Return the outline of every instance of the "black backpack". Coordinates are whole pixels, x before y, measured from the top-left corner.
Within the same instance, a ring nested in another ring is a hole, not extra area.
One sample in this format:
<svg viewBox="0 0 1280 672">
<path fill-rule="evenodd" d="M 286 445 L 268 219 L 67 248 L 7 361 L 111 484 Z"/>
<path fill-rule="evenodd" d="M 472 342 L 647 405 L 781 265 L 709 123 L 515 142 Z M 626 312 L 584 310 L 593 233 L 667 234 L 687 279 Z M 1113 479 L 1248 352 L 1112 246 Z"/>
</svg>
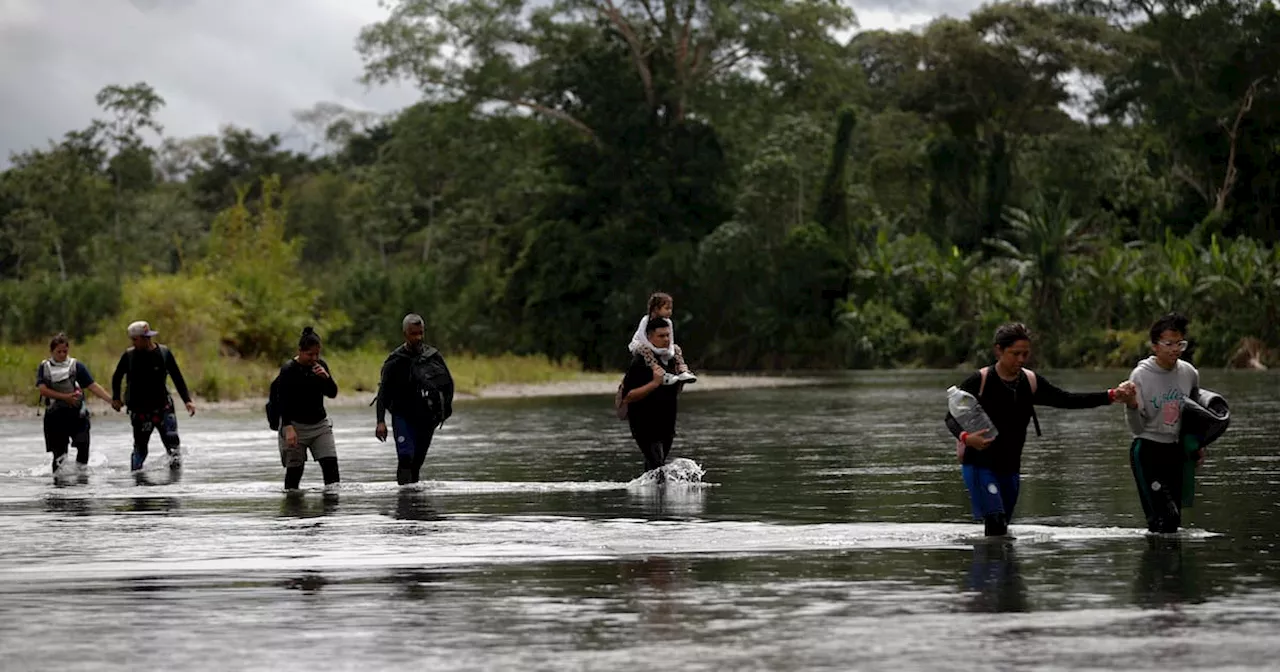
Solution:
<svg viewBox="0 0 1280 672">
<path fill-rule="evenodd" d="M 437 353 L 430 357 L 418 357 L 410 364 L 410 373 L 411 379 L 417 390 L 427 416 L 437 423 L 447 420 L 451 414 L 454 391 L 454 383 L 450 372 L 442 357 Z"/>
<path fill-rule="evenodd" d="M 279 373 L 270 385 L 268 399 L 265 405 L 265 411 L 269 428 L 274 431 L 279 431 L 281 422 L 280 407 L 278 396 L 278 384 L 280 376 Z"/>
</svg>

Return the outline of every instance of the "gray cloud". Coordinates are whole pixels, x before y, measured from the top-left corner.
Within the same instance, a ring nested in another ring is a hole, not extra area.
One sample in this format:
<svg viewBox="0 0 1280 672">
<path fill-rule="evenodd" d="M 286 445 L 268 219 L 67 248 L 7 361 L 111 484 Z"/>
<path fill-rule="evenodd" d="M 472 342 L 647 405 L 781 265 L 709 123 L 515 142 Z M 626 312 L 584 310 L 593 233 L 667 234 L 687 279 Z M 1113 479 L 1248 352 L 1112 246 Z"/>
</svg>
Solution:
<svg viewBox="0 0 1280 672">
<path fill-rule="evenodd" d="M 377 112 L 389 112 L 414 102 L 419 96 L 409 83 L 368 89 L 357 81 L 363 66 L 353 44 L 361 27 L 386 16 L 376 0 L 0 0 L 0 91 L 4 97 L 0 115 L 0 168 L 8 163 L 9 153 L 41 146 L 102 116 L 92 98 L 103 86 L 147 81 L 167 102 L 159 117 L 168 136 L 183 137 L 216 132 L 221 125 L 231 123 L 261 132 L 289 133 L 296 125 L 291 112 L 325 101 Z M 979 0 L 852 0 L 863 28 L 911 28 L 941 13 L 962 17 L 978 5 Z"/>
<path fill-rule="evenodd" d="M 383 17 L 376 0 L 0 0 L 0 91 L 5 96 L 0 126 L 0 161 L 6 161 L 10 152 L 44 146 L 47 140 L 84 126 L 100 114 L 93 97 L 103 86 L 147 81 L 167 102 L 159 117 L 167 135 L 181 137 L 216 132 L 221 124 L 232 123 L 264 132 L 286 132 L 295 126 L 291 112 L 326 100 L 352 108 L 386 112 L 411 104 L 419 97 L 410 84 L 369 89 L 356 81 L 363 69 L 354 45 L 359 28 Z"/>
<path fill-rule="evenodd" d="M 984 0 L 853 0 L 853 6 L 857 9 L 886 10 L 906 15 L 928 15 L 933 16 L 946 15 L 959 18 L 966 15 L 979 7 Z"/>
</svg>

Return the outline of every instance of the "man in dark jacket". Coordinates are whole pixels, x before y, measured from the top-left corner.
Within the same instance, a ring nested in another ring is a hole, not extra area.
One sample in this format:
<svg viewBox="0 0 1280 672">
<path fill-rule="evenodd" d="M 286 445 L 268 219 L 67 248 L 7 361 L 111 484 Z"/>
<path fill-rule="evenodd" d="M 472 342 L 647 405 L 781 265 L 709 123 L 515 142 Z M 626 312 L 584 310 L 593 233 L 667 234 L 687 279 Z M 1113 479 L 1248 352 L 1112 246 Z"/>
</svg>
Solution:
<svg viewBox="0 0 1280 672">
<path fill-rule="evenodd" d="M 384 416 L 390 410 L 398 460 L 397 481 L 400 485 L 417 482 L 435 430 L 451 416 L 454 391 L 454 382 L 442 356 L 436 348 L 423 345 L 424 326 L 423 317 L 410 313 L 402 321 L 405 342 L 391 352 L 383 364 L 376 402 L 377 423 L 375 433 L 379 441 L 385 441 L 388 433 Z"/>
<path fill-rule="evenodd" d="M 131 470 L 140 471 L 147 457 L 149 440 L 153 430 L 158 430 L 163 444 L 170 457 L 170 467 L 175 469 L 180 466 L 181 448 L 172 398 L 167 388 L 167 379 L 171 377 L 189 415 L 195 415 L 195 407 L 175 358 L 168 348 L 151 340 L 157 333 L 147 322 L 139 321 L 129 324 L 128 333 L 133 345 L 122 354 L 112 378 L 112 407 L 117 411 L 127 405 L 133 430 L 134 448 L 131 457 Z M 122 383 L 127 380 L 127 390 L 122 389 Z"/>
<path fill-rule="evenodd" d="M 646 472 L 665 465 L 674 440 L 678 408 L 677 399 L 684 382 L 663 386 L 663 379 L 676 374 L 676 361 L 672 355 L 664 361 L 660 356 L 657 360 L 665 370 L 662 374 L 648 366 L 641 355 L 637 355 L 633 360 L 623 380 L 623 403 L 627 404 L 627 417 L 631 432 L 643 456 Z M 670 322 L 663 318 L 655 318 L 646 324 L 646 337 L 654 348 L 663 351 L 669 346 L 671 338 Z"/>
</svg>

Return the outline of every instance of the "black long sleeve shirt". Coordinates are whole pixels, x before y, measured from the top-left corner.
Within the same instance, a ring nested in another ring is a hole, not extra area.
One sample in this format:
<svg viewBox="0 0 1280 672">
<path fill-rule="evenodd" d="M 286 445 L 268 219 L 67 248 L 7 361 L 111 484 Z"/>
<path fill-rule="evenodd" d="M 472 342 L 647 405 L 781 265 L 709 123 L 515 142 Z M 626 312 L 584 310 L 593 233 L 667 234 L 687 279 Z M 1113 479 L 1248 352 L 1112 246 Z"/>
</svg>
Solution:
<svg viewBox="0 0 1280 672">
<path fill-rule="evenodd" d="M 1043 376 L 1037 374 L 1037 388 L 1033 394 L 1026 373 L 1020 370 L 1017 381 L 1009 382 L 1002 380 L 992 367 L 988 374 L 985 389 L 980 396 L 981 377 L 979 372 L 972 373 L 959 387 L 975 396 L 998 431 L 998 436 L 985 450 L 979 450 L 966 446 L 962 463 L 987 468 L 1000 473 L 1017 473 L 1020 469 L 1021 457 L 1034 405 L 1068 409 L 1084 409 L 1108 405 L 1111 401 L 1108 392 L 1074 393 L 1059 389 Z M 958 438 L 963 430 L 958 421 L 948 412 L 945 421 L 952 434 Z"/>
<path fill-rule="evenodd" d="M 335 398 L 338 391 L 336 383 L 331 374 L 327 379 L 318 375 L 311 368 L 291 359 L 281 368 L 277 384 L 277 393 L 280 406 L 281 427 L 289 426 L 294 423 L 315 424 L 324 420 L 327 416 L 324 404 L 324 397 Z M 322 358 L 317 361 L 327 373 L 331 370 Z"/>
<path fill-rule="evenodd" d="M 120 400 L 124 391 L 124 401 L 132 412 L 148 412 L 160 410 L 170 403 L 166 380 L 170 376 L 183 403 L 189 403 L 191 398 L 181 371 L 172 353 L 167 347 L 158 344 L 152 350 L 138 350 L 132 347 L 126 350 L 119 361 L 112 378 L 112 400 Z M 122 383 L 127 376 L 127 392 L 122 387 Z"/>
</svg>

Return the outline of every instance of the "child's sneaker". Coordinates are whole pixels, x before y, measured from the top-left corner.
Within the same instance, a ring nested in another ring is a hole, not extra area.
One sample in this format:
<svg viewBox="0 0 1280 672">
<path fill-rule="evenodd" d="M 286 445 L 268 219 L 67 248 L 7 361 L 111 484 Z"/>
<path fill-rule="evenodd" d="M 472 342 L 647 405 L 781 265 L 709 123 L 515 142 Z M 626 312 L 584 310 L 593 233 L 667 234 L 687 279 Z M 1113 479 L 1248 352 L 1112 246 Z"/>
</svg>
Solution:
<svg viewBox="0 0 1280 672">
<path fill-rule="evenodd" d="M 694 383 L 698 380 L 697 376 L 690 371 L 685 371 L 676 376 L 676 380 L 679 382 L 688 383 Z"/>
<path fill-rule="evenodd" d="M 678 376 L 670 373 L 664 373 L 663 378 L 662 385 L 671 385 L 675 384 L 679 381 Z"/>
</svg>

